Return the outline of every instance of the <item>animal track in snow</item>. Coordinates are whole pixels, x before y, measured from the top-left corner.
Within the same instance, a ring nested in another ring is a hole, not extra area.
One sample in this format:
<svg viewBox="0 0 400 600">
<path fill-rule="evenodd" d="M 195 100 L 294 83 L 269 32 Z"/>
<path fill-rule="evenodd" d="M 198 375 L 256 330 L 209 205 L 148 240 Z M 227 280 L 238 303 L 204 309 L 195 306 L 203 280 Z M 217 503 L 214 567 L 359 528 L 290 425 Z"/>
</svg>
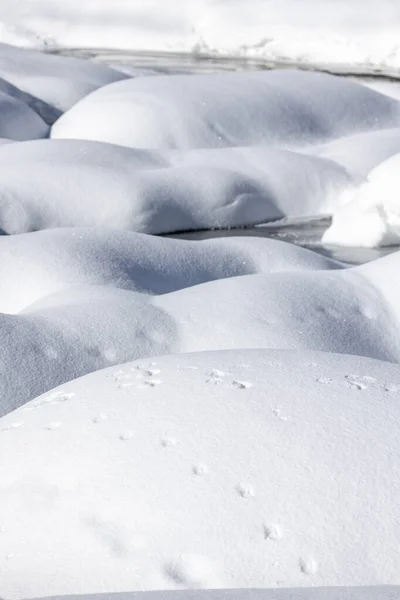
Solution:
<svg viewBox="0 0 400 600">
<path fill-rule="evenodd" d="M 201 476 L 207 475 L 209 472 L 209 471 L 208 467 L 204 464 L 200 464 L 193 466 L 192 471 L 194 475 Z"/>
<path fill-rule="evenodd" d="M 14 422 L 2 428 L 2 431 L 8 431 L 22 427 L 24 424 L 24 422 Z"/>
<path fill-rule="evenodd" d="M 136 365 L 129 370 L 131 372 L 117 371 L 114 376 L 117 383 L 119 383 L 118 387 L 121 389 L 131 388 L 142 389 L 148 389 L 153 388 L 162 383 L 160 379 L 153 379 L 154 376 L 159 374 L 162 370 L 155 368 L 152 364 L 147 367 Z"/>
<path fill-rule="evenodd" d="M 312 557 L 308 557 L 306 558 L 300 558 L 299 561 L 300 570 L 305 574 L 310 575 L 316 574 L 318 571 L 318 564 L 316 560 Z"/>
<path fill-rule="evenodd" d="M 173 437 L 163 437 L 160 442 L 162 446 L 166 448 L 174 446 L 176 446 L 178 443 L 177 439 Z"/>
<path fill-rule="evenodd" d="M 233 380 L 229 381 L 224 378 L 230 374 L 216 369 L 215 369 L 208 373 L 208 379 L 205 380 L 207 384 L 221 385 L 222 387 L 241 390 L 248 389 L 254 385 L 250 382 L 246 381 Z"/>
<path fill-rule="evenodd" d="M 328 377 L 320 377 L 316 379 L 316 382 L 321 384 L 324 385 L 328 385 L 332 383 L 332 379 Z"/>
<path fill-rule="evenodd" d="M 96 424 L 99 424 L 107 420 L 108 416 L 104 414 L 99 414 L 101 415 L 95 416 L 92 420 L 92 422 Z"/>
<path fill-rule="evenodd" d="M 34 402 L 29 406 L 24 408 L 27 410 L 34 410 L 44 405 L 48 404 L 52 405 L 66 402 L 75 396 L 74 392 L 67 393 L 61 392 L 53 392 L 38 400 Z"/>
<path fill-rule="evenodd" d="M 62 424 L 61 422 L 51 422 L 44 428 L 50 431 L 52 431 L 56 430 L 60 428 Z"/>
<path fill-rule="evenodd" d="M 276 541 L 282 538 L 282 530 L 280 526 L 272 524 L 269 524 L 264 526 L 264 536 L 266 540 Z"/>
<path fill-rule="evenodd" d="M 129 431 L 125 433 L 124 433 L 119 436 L 119 439 L 122 441 L 128 441 L 132 439 L 133 439 L 134 435 L 133 432 Z"/>
<path fill-rule="evenodd" d="M 283 409 L 279 408 L 275 408 L 274 410 L 273 408 L 273 414 L 278 418 L 283 421 L 285 421 L 289 420 L 289 418 L 286 414 L 285 416 Z"/>
<path fill-rule="evenodd" d="M 243 498 L 250 498 L 255 496 L 255 492 L 253 486 L 250 484 L 245 483 L 241 483 L 237 485 L 236 489 L 238 494 Z"/>
</svg>

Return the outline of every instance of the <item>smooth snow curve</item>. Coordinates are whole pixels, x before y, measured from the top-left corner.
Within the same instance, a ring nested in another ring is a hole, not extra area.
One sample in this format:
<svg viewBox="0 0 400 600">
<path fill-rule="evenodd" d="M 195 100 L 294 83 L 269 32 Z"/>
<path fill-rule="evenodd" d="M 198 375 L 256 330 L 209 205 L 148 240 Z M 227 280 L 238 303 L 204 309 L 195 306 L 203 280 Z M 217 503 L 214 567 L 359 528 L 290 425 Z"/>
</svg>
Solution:
<svg viewBox="0 0 400 600">
<path fill-rule="evenodd" d="M 0 511 L 3 525 L 0 550 L 2 594 L 11 599 L 54 595 L 185 588 L 296 587 L 399 584 L 400 488 L 398 435 L 400 420 L 399 388 L 400 366 L 362 358 L 319 353 L 260 350 L 192 354 L 143 360 L 107 370 L 67 384 L 31 402 L 0 421 Z"/>
<path fill-rule="evenodd" d="M 124 146 L 166 150 L 173 149 L 214 148 L 249 145 L 295 146 L 319 142 L 353 133 L 400 126 L 400 105 L 399 101 L 353 82 L 320 73 L 312 73 L 290 70 L 203 75 L 179 75 L 135 78 L 109 85 L 87 96 L 56 122 L 52 129 L 52 138 L 81 138 L 120 144 Z"/>
</svg>

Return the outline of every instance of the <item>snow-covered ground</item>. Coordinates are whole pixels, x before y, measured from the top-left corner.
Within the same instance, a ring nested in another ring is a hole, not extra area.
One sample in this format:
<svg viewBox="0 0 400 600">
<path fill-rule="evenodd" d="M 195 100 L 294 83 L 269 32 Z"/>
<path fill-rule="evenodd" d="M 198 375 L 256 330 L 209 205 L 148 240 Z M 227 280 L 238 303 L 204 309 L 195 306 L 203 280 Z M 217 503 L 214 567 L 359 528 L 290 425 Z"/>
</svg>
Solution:
<svg viewBox="0 0 400 600">
<path fill-rule="evenodd" d="M 6 600 L 80 594 L 106 594 L 110 600 L 180 600 L 179 590 L 201 588 L 226 590 L 184 593 L 185 600 L 256 600 L 397 600 L 400 596 L 400 479 L 398 437 L 400 422 L 400 251 L 355 268 L 277 239 L 242 237 L 191 242 L 153 235 L 203 228 L 240 227 L 278 220 L 334 216 L 324 242 L 363 246 L 392 244 L 400 241 L 400 98 L 396 84 L 346 79 L 316 72 L 288 70 L 159 76 L 156 72 L 124 69 L 0 44 L 0 399 L 0 596 Z M 386 69 L 398 63 L 398 4 L 365 2 L 356 22 L 355 4 L 308 2 L 301 14 L 292 2 L 213 2 L 171 3 L 164 13 L 160 2 L 61 2 L 3 0 L 0 6 L 0 36 L 23 45 L 91 45 L 169 49 L 255 54 L 292 42 L 290 60 L 330 60 L 340 47 L 355 69 L 367 60 Z M 276 32 L 276 38 L 258 43 L 261 30 Z M 380 22 L 384 35 L 370 36 Z M 307 55 L 307 49 L 319 48 L 323 54 Z M 301 45 L 293 34 L 295 21 Z"/>
<path fill-rule="evenodd" d="M 335 69 L 398 72 L 400 65 L 400 3 L 396 0 L 290 0 L 167 0 L 67 0 L 2 0 L 0 7 L 0 40 L 15 44 L 52 48 L 65 47 L 90 47 L 149 51 L 199 53 L 263 59 L 269 61 L 283 61 L 303 64 L 332 65 Z"/>
<path fill-rule="evenodd" d="M 400 472 L 399 468 L 400 366 L 365 358 L 318 353 L 261 349 L 211 352 L 147 359 L 101 371 L 65 385 L 32 401 L 0 420 L 0 511 L 2 527 L 0 541 L 1 589 L 6 599 L 137 590 L 178 590 L 186 588 L 261 588 L 400 584 L 399 517 Z M 370 591 L 370 597 L 379 600 L 386 596 Z M 386 597 L 395 599 L 399 589 L 389 592 Z"/>
</svg>

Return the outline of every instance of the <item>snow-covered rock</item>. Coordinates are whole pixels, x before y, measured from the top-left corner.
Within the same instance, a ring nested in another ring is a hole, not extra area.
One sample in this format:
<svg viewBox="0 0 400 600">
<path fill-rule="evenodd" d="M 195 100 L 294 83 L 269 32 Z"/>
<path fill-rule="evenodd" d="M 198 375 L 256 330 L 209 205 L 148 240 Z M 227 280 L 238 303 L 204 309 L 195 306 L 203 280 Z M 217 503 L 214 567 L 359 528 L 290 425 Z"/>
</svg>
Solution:
<svg viewBox="0 0 400 600">
<path fill-rule="evenodd" d="M 44 53 L 15 47 L 5 44 L 0 44 L 0 90 L 4 91 L 4 87 L 7 86 L 7 92 L 25 101 L 50 123 L 54 122 L 58 116 L 86 95 L 104 85 L 126 78 L 124 74 L 106 66 L 83 60 L 67 57 L 49 55 Z"/>
<path fill-rule="evenodd" d="M 107 370 L 67 384 L 35 400 L 0 420 L 0 511 L 2 528 L 0 542 L 1 590 L 5 598 L 16 599 L 53 595 L 191 588 L 259 588 L 400 584 L 399 444 L 400 406 L 400 366 L 364 358 L 317 353 L 260 350 L 191 354 L 143 360 Z M 351 591 L 278 592 L 270 599 L 397 598 L 396 590 L 372 588 L 353 597 Z M 248 597 L 264 598 L 262 591 Z"/>
<path fill-rule="evenodd" d="M 52 138 L 81 138 L 109 142 L 132 147 L 168 149 L 212 148 L 266 144 L 296 146 L 365 131 L 400 126 L 400 102 L 356 83 L 325 74 L 291 70 L 276 70 L 241 73 L 228 73 L 208 75 L 186 75 L 143 77 L 115 83 L 100 89 L 84 98 L 53 125 Z"/>
<path fill-rule="evenodd" d="M 80 227 L 101 226 L 151 233 L 159 233 L 190 229 L 243 226 L 288 216 L 304 216 L 326 212 L 342 204 L 354 188 L 353 180 L 343 167 L 329 160 L 271 148 L 234 148 L 166 154 L 154 151 L 134 149 L 98 142 L 71 140 L 46 140 L 9 146 L 0 149 L 0 229 L 7 233 L 20 233 L 55 227 Z"/>
<path fill-rule="evenodd" d="M 367 181 L 351 199 L 351 193 L 347 198 L 351 200 L 346 202 L 343 207 L 334 212 L 332 224 L 323 237 L 323 243 L 350 246 L 374 247 L 395 245 L 400 243 L 400 152 L 382 163 L 370 172 Z"/>
</svg>

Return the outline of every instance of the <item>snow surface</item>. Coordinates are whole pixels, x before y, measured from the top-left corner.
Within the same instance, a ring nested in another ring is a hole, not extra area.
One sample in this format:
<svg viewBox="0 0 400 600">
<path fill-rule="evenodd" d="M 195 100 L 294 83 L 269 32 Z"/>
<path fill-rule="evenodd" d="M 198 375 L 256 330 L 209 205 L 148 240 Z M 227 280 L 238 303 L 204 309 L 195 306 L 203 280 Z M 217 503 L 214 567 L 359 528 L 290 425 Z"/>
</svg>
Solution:
<svg viewBox="0 0 400 600">
<path fill-rule="evenodd" d="M 398 599 L 400 582 L 399 453 L 398 447 L 400 376 L 400 251 L 356 269 L 278 240 L 244 237 L 192 242 L 145 235 L 191 229 L 241 226 L 279 219 L 334 214 L 325 242 L 370 246 L 399 242 L 400 100 L 395 88 L 299 71 L 136 77 L 90 62 L 48 55 L 0 44 L 0 372 L 0 596 L 8 600 L 47 596 L 165 590 L 153 600 L 167 600 L 190 588 L 248 589 L 208 593 L 206 597 L 274 600 Z M 202 27 L 223 41 L 221 18 L 237 50 L 236 21 L 246 39 L 265 4 L 201 0 L 161 11 L 159 2 L 69 3 L 40 0 L 3 1 L 0 6 L 0 37 L 40 46 L 50 26 L 55 46 L 86 35 L 88 45 L 106 34 L 110 46 L 130 28 L 130 43 L 141 27 L 173 47 L 180 35 L 195 39 Z M 332 46 L 331 34 L 339 24 L 335 5 L 325 1 L 324 57 L 343 43 L 348 60 L 355 59 L 345 42 L 352 37 L 360 65 L 367 45 L 373 62 L 380 56 L 384 70 L 397 62 L 396 5 L 386 15 L 366 1 L 361 19 L 355 24 L 352 3 L 342 15 L 341 35 Z M 270 0 L 270 27 L 291 7 L 300 34 L 320 22 L 322 3 L 307 0 L 314 13 Z M 371 42 L 371 27 L 379 18 L 393 34 L 390 54 L 379 35 Z M 248 55 L 265 52 L 254 34 L 256 47 L 239 50 Z M 288 22 L 284 39 L 297 43 Z M 194 15 L 199 29 L 186 29 Z M 209 46 L 197 39 L 195 51 Z M 318 39 L 307 35 L 310 49 Z"/>
<path fill-rule="evenodd" d="M 396 284 L 400 252 L 361 268 L 344 269 L 343 265 L 280 241 L 260 238 L 232 238 L 195 242 L 159 238 L 126 232 L 100 230 L 66 229 L 0 238 L 0 275 L 8 284 L 0 303 L 2 338 L 8 341 L 0 350 L 0 413 L 4 414 L 52 387 L 92 371 L 138 358 L 163 354 L 232 348 L 277 348 L 321 351 L 360 355 L 400 363 L 400 287 Z M 17 360 L 22 353 L 24 362 Z"/>
<path fill-rule="evenodd" d="M 77 60 L 73 58 L 52 56 L 32 50 L 21 49 L 5 44 L 0 44 L 0 90 L 25 102 L 40 114 L 47 122 L 52 123 L 66 110 L 79 100 L 92 91 L 106 84 L 124 79 L 125 75 L 108 67 L 85 61 Z M 40 136 L 32 135 L 23 139 L 27 139 Z M 0 10 L 1 12 L 5 3 L 2 3 Z"/>
<path fill-rule="evenodd" d="M 218 149 L 175 154 L 129 148 L 106 143 L 72 140 L 41 140 L 0 148 L 0 227 L 4 232 L 13 234 L 58 227 L 103 226 L 149 233 L 158 233 L 189 229 L 242 226 L 289 216 L 301 216 L 329 212 L 331 208 L 340 206 L 354 190 L 354 180 L 343 167 L 325 159 L 267 147 Z M 19 176 L 23 165 L 24 177 Z"/>
<path fill-rule="evenodd" d="M 400 593 L 400 588 L 396 586 L 371 586 L 369 587 L 354 587 L 340 588 L 336 587 L 322 588 L 269 589 L 231 590 L 187 590 L 179 592 L 175 591 L 121 593 L 117 594 L 102 594 L 101 597 L 94 595 L 77 595 L 64 597 L 56 596 L 47 600 L 90 600 L 340 600 L 397 600 Z"/>
<path fill-rule="evenodd" d="M 400 102 L 354 82 L 320 73 L 310 73 L 292 70 L 277 70 L 206 75 L 181 75 L 135 78 L 109 85 L 86 97 L 59 119 L 52 129 L 52 138 L 82 138 L 110 142 L 132 147 L 171 149 L 212 148 L 261 144 L 295 146 L 333 138 L 358 132 L 400 126 Z"/>
<path fill-rule="evenodd" d="M 400 6 L 397 0 L 362 0 L 362 8 L 359 0 L 278 0 L 190 0 L 190 2 L 149 0 L 50 0 L 2 0 L 0 7 L 0 39 L 13 44 L 52 48 L 62 47 L 73 48 L 86 47 L 173 52 L 186 52 L 196 56 L 200 53 L 292 62 L 299 64 L 322 64 L 352 71 L 357 68 L 390 72 L 400 68 Z"/>
<path fill-rule="evenodd" d="M 400 152 L 384 161 L 369 173 L 367 180 L 354 195 L 353 199 L 349 196 L 347 203 L 336 212 L 334 212 L 332 225 L 324 234 L 323 239 L 324 243 L 352 246 L 363 246 L 370 247 L 395 245 L 400 243 Z"/>
<path fill-rule="evenodd" d="M 400 366 L 364 358 L 319 353 L 260 350 L 242 350 L 147 359 L 106 370 L 69 383 L 39 398 L 0 420 L 1 587 L 4 598 L 24 598 L 54 595 L 185 588 L 294 587 L 400 584 L 400 520 L 398 500 L 400 489 L 398 432 L 400 420 Z M 357 598 L 384 598 L 372 589 Z M 318 596 L 315 590 L 315 598 L 347 598 L 334 592 Z M 398 592 L 388 589 L 386 598 L 395 598 Z"/>
</svg>

